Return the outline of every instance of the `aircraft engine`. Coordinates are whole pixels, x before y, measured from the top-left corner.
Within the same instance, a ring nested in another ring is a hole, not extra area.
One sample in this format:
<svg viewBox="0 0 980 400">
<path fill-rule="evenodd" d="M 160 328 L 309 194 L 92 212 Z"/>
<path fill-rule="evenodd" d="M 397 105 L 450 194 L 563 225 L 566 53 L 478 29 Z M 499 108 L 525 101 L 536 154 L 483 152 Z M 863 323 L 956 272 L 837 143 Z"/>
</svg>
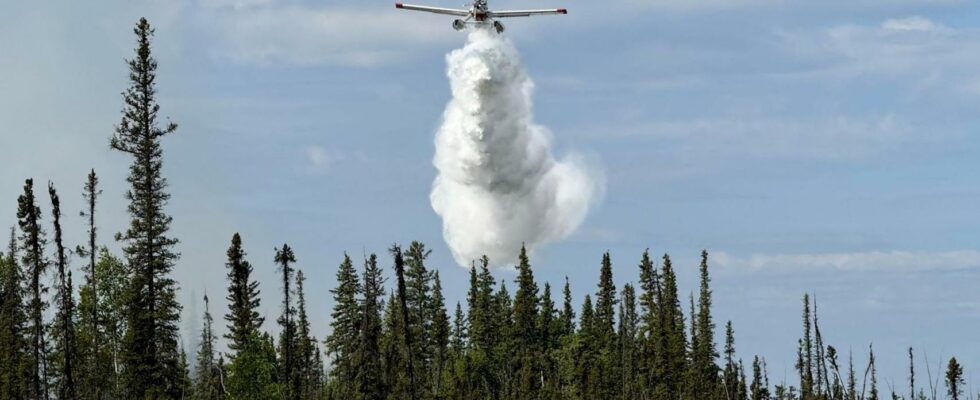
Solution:
<svg viewBox="0 0 980 400">
<path fill-rule="evenodd" d="M 458 31 L 462 31 L 465 27 L 465 23 L 463 20 L 457 19 L 453 21 L 453 28 Z"/>
<path fill-rule="evenodd" d="M 503 33 L 505 29 L 504 25 L 500 22 L 499 21 L 495 21 L 494 20 L 493 25 L 495 29 L 498 34 Z"/>
</svg>

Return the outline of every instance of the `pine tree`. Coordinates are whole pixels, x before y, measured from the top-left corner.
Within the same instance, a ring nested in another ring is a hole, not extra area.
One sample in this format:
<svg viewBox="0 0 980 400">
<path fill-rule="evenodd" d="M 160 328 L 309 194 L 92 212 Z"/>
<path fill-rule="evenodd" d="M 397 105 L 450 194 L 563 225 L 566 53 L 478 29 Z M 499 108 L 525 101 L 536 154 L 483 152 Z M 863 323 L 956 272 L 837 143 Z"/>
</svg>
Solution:
<svg viewBox="0 0 980 400">
<path fill-rule="evenodd" d="M 560 331 L 562 336 L 567 336 L 573 334 L 575 330 L 575 322 L 576 316 L 572 304 L 572 299 L 569 281 L 567 275 L 565 278 L 565 284 L 563 288 L 563 307 L 559 315 L 560 325 L 561 329 Z"/>
<path fill-rule="evenodd" d="M 516 280 L 517 288 L 513 303 L 513 318 L 514 324 L 512 330 L 515 346 L 518 353 L 516 358 L 517 380 L 517 392 L 528 398 L 536 398 L 540 387 L 540 373 L 537 367 L 541 355 L 540 348 L 540 335 L 538 329 L 538 288 L 534 279 L 526 249 L 522 246 L 519 256 L 518 275 Z"/>
<path fill-rule="evenodd" d="M 708 252 L 703 250 L 701 254 L 700 275 L 700 291 L 698 299 L 696 322 L 691 324 L 696 327 L 697 337 L 692 339 L 692 364 L 695 389 L 705 397 L 714 390 L 717 384 L 718 368 L 715 361 L 718 356 L 714 343 L 714 330 L 715 326 L 711 316 L 711 301 L 710 279 L 708 271 Z"/>
<path fill-rule="evenodd" d="M 176 131 L 177 125 L 169 122 L 162 128 L 158 126 L 159 106 L 156 102 L 156 60 L 152 57 L 150 41 L 155 32 L 143 17 L 134 30 L 137 37 L 136 57 L 128 61 L 130 85 L 124 93 L 123 117 L 110 141 L 111 148 L 131 155 L 133 159 L 127 181 L 131 186 L 126 195 L 132 220 L 127 232 L 116 236 L 125 243 L 124 250 L 131 276 L 128 292 L 127 332 L 125 338 L 123 359 L 125 367 L 128 397 L 135 398 L 177 397 L 178 393 L 179 366 L 178 327 L 180 308 L 175 296 L 178 284 L 169 276 L 179 256 L 173 249 L 179 240 L 167 236 L 172 218 L 163 211 L 170 197 L 166 190 L 168 184 L 162 173 L 162 151 L 160 139 Z"/>
<path fill-rule="evenodd" d="M 660 298 L 657 302 L 660 308 L 660 318 L 659 325 L 663 328 L 664 346 L 663 351 L 665 359 L 662 368 L 662 377 L 664 384 L 664 392 L 668 398 L 677 398 L 681 393 L 683 386 L 683 378 L 686 374 L 686 347 L 684 315 L 681 309 L 676 277 L 669 256 L 664 255 L 661 276 L 663 280 Z"/>
<path fill-rule="evenodd" d="M 738 373 L 734 358 L 735 358 L 735 346 L 734 331 L 731 320 L 726 323 L 725 338 L 725 346 L 724 350 L 725 362 L 725 366 L 723 374 L 725 394 L 725 398 L 734 398 L 737 393 L 737 385 Z"/>
<path fill-rule="evenodd" d="M 755 356 L 752 364 L 753 374 L 750 390 L 751 396 L 751 400 L 769 400 L 769 393 L 768 386 L 764 381 L 763 377 L 762 364 L 759 357 Z"/>
<path fill-rule="evenodd" d="M 52 212 L 54 232 L 54 241 L 56 248 L 56 263 L 58 274 L 57 289 L 56 293 L 57 311 L 54 324 L 55 354 L 52 361 L 53 369 L 57 376 L 57 388 L 58 398 L 65 399 L 77 399 L 77 375 L 78 349 L 76 337 L 76 314 L 71 273 L 68 269 L 68 261 L 62 238 L 60 199 L 53 185 L 49 183 L 48 189 L 52 206 Z"/>
<path fill-rule="evenodd" d="M 432 304 L 432 285 L 433 273 L 425 266 L 425 261 L 431 253 L 421 242 L 413 241 L 404 253 L 406 290 L 406 304 L 409 312 L 407 322 L 408 328 L 411 332 L 412 341 L 408 342 L 411 348 L 419 398 L 427 398 L 431 396 L 433 389 L 431 377 L 435 375 L 432 370 L 434 355 L 432 351 L 434 347 L 432 333 L 433 318 L 434 314 Z"/>
<path fill-rule="evenodd" d="M 353 359 L 356 376 L 356 389 L 363 400 L 383 400 L 386 394 L 383 384 L 383 375 L 381 359 L 381 350 L 382 322 L 381 318 L 382 298 L 384 293 L 383 280 L 380 269 L 377 264 L 377 255 L 371 254 L 365 261 L 363 277 L 363 296 L 357 349 Z"/>
<path fill-rule="evenodd" d="M 623 399 L 633 399 L 641 397 L 640 369 L 638 363 L 638 358 L 636 341 L 639 335 L 638 328 L 639 319 L 636 308 L 635 290 L 631 284 L 625 284 L 621 292 L 620 313 L 618 332 L 619 342 L 619 368 L 621 372 L 621 395 Z"/>
<path fill-rule="evenodd" d="M 646 397 L 655 398 L 662 398 L 665 394 L 665 381 L 661 378 L 664 372 L 666 360 L 666 332 L 663 328 L 661 306 L 660 299 L 662 295 L 659 275 L 651 260 L 648 249 L 643 252 L 639 266 L 641 294 L 639 298 L 641 327 L 640 359 L 643 382 Z"/>
<path fill-rule="evenodd" d="M 258 311 L 261 303 L 259 283 L 250 279 L 254 267 L 245 259 L 246 253 L 242 246 L 241 236 L 236 232 L 231 239 L 231 244 L 227 252 L 227 260 L 226 265 L 229 283 L 227 299 L 229 303 L 229 311 L 224 318 L 228 323 L 228 332 L 224 337 L 229 340 L 228 347 L 232 352 L 231 360 L 248 345 L 248 341 L 258 334 L 258 331 L 264 322 Z"/>
<path fill-rule="evenodd" d="M 358 299 L 362 291 L 357 273 L 349 256 L 345 254 L 344 258 L 337 271 L 337 287 L 330 291 L 334 298 L 334 305 L 331 314 L 331 332 L 324 342 L 327 355 L 332 359 L 331 376 L 338 385 L 333 390 L 333 395 L 339 398 L 348 398 L 356 393 L 356 388 L 354 384 L 357 372 L 353 364 L 353 356 L 356 352 L 359 345 L 360 307 Z"/>
<path fill-rule="evenodd" d="M 34 196 L 32 178 L 25 181 L 24 195 L 19 196 L 17 216 L 21 234 L 20 238 L 21 248 L 24 252 L 21 262 L 29 279 L 28 328 L 28 341 L 30 350 L 27 355 L 26 364 L 28 369 L 26 385 L 28 398 L 48 398 L 47 358 L 46 327 L 43 317 L 47 304 L 43 296 L 48 292 L 41 280 L 48 266 L 48 261 L 44 255 L 44 248 L 46 244 L 45 233 L 40 225 L 41 213 Z"/>
<path fill-rule="evenodd" d="M 958 362 L 954 356 L 949 361 L 945 375 L 945 381 L 947 388 L 947 393 L 952 400 L 959 400 L 963 392 L 963 386 L 965 386 L 965 382 L 963 377 L 964 373 L 963 368 Z"/>
<path fill-rule="evenodd" d="M 274 260 L 278 266 L 278 271 L 282 273 L 283 296 L 282 314 L 278 320 L 281 328 L 279 357 L 280 361 L 279 380 L 285 395 L 285 399 L 292 400 L 299 400 L 298 362 L 295 350 L 296 342 L 296 323 L 294 315 L 296 311 L 291 300 L 291 285 L 294 268 L 290 265 L 296 262 L 295 256 L 288 244 L 284 244 L 281 249 L 276 249 Z"/>
<path fill-rule="evenodd" d="M 407 379 L 403 379 L 401 385 L 407 385 L 407 397 L 411 400 L 417 400 L 417 379 L 414 361 L 415 359 L 413 333 L 410 324 L 410 315 L 407 292 L 405 274 L 405 260 L 399 246 L 395 245 L 390 250 L 393 256 L 397 282 L 397 303 L 391 302 L 392 306 L 400 308 L 397 314 L 396 320 L 400 318 L 400 324 L 394 324 L 393 328 L 400 328 L 401 332 L 392 331 L 392 335 L 401 336 L 401 340 L 394 342 L 400 344 L 401 350 L 400 352 L 404 360 Z M 392 394 L 398 394 L 401 390 L 393 390 Z"/>
<path fill-rule="evenodd" d="M 813 365 L 813 345 L 811 333 L 812 332 L 811 317 L 809 294 L 804 294 L 803 301 L 804 305 L 803 314 L 803 337 L 800 343 L 801 346 L 802 362 L 799 366 L 800 378 L 800 386 L 801 396 L 803 400 L 809 399 L 813 396 L 813 392 L 814 379 L 813 374 L 814 370 Z"/>
<path fill-rule="evenodd" d="M 450 334 L 450 324 L 445 304 L 445 300 L 442 291 L 442 286 L 438 271 L 435 271 L 433 277 L 432 300 L 431 309 L 432 313 L 431 342 L 432 348 L 429 353 L 433 354 L 434 367 L 431 378 L 433 382 L 433 392 L 436 398 L 441 398 L 445 397 L 443 389 L 441 385 L 442 381 L 442 376 L 447 363 Z"/>
<path fill-rule="evenodd" d="M 209 302 L 207 294 L 204 298 L 205 307 L 204 322 L 201 333 L 200 346 L 197 353 L 196 366 L 196 376 L 194 380 L 193 398 L 197 400 L 215 400 L 223 398 L 222 377 L 222 371 L 217 362 L 215 351 L 216 340 L 213 330 L 213 320 L 209 310 Z"/>
<path fill-rule="evenodd" d="M 29 345 L 26 339 L 28 335 L 28 319 L 25 308 L 24 301 L 25 295 L 23 287 L 25 279 L 24 274 L 18 262 L 18 250 L 15 238 L 15 230 L 11 228 L 10 242 L 6 258 L 0 256 L 0 299 L 0 398 L 8 399 L 25 398 L 27 394 L 25 390 L 29 377 L 25 362 L 28 358 Z"/>
<path fill-rule="evenodd" d="M 96 287 L 98 282 L 95 268 L 98 250 L 97 241 L 97 230 L 95 222 L 96 201 L 102 192 L 98 187 L 99 180 L 93 168 L 88 175 L 83 190 L 83 198 L 86 202 L 87 208 L 78 214 L 85 218 L 88 226 L 88 239 L 87 246 L 76 246 L 76 253 L 90 261 L 82 269 L 85 274 L 85 280 L 79 292 L 78 315 L 78 359 L 83 368 L 79 369 L 78 379 L 79 394 L 81 398 L 101 399 L 108 388 L 108 378 L 112 375 L 111 366 L 104 350 L 104 336 L 99 317 L 99 299 L 97 290 L 88 290 Z"/>
<path fill-rule="evenodd" d="M 879 393 L 877 387 L 877 379 L 875 357 L 874 353 L 873 346 L 869 345 L 869 356 L 868 371 L 870 371 L 871 380 L 871 384 L 870 393 L 866 400 L 879 400 Z"/>
<path fill-rule="evenodd" d="M 304 287 L 306 279 L 302 270 L 298 270 L 296 276 L 297 322 L 296 353 L 300 398 L 306 400 L 316 399 L 318 395 L 316 387 L 317 373 L 315 363 L 315 353 L 319 352 L 316 343 L 316 339 L 312 336 L 306 307 Z M 355 342 L 357 334 L 355 325 L 352 329 Z"/>
</svg>

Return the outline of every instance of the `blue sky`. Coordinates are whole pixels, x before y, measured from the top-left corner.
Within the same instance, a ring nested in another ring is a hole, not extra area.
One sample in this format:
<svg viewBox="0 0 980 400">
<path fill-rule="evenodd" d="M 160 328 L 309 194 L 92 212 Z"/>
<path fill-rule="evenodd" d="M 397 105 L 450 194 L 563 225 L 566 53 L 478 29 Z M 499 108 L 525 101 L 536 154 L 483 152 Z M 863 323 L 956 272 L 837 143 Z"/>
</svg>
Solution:
<svg viewBox="0 0 980 400">
<path fill-rule="evenodd" d="M 602 251 L 612 251 L 617 285 L 636 280 L 640 252 L 670 253 L 681 271 L 682 290 L 695 290 L 697 255 L 703 247 L 712 253 L 717 324 L 733 319 L 741 356 L 763 355 L 769 360 L 771 380 L 795 382 L 792 369 L 802 293 L 817 293 L 823 332 L 831 345 L 860 352 L 874 341 L 885 378 L 903 386 L 905 349 L 910 345 L 927 352 L 934 365 L 940 354 L 959 356 L 970 372 L 980 360 L 980 295 L 974 288 L 980 280 L 980 144 L 977 140 L 980 86 L 980 4 L 955 0 L 883 0 L 806 2 L 778 0 L 621 0 L 613 3 L 571 0 L 562 2 L 494 1 L 496 7 L 565 6 L 569 16 L 510 21 L 507 34 L 516 44 L 535 83 L 535 119 L 553 131 L 558 155 L 573 150 L 597 159 L 607 177 L 606 195 L 574 237 L 539 251 L 532 259 L 537 279 L 559 285 L 569 275 L 577 302 L 595 287 Z M 68 216 L 82 207 L 80 189 L 89 167 L 101 173 L 105 194 L 99 217 L 105 243 L 126 225 L 123 198 L 127 158 L 108 150 L 108 138 L 118 120 L 135 20 L 146 15 L 156 27 L 161 111 L 182 127 L 165 141 L 166 171 L 174 195 L 170 208 L 183 257 L 176 269 L 185 305 L 185 327 L 196 329 L 203 304 L 190 299 L 210 293 L 214 315 L 224 314 L 224 251 L 233 232 L 240 232 L 263 287 L 265 314 L 276 315 L 279 300 L 272 262 L 273 247 L 289 242 L 308 278 L 308 294 L 317 336 L 326 335 L 335 270 L 345 251 L 359 260 L 364 252 L 383 252 L 391 243 L 421 240 L 434 250 L 430 264 L 440 270 L 450 302 L 464 299 L 467 272 L 455 265 L 441 237 L 441 222 L 429 206 L 434 134 L 449 96 L 444 55 L 465 41 L 443 17 L 397 12 L 388 1 L 182 0 L 174 1 L 28 2 L 0 1 L 0 203 L 6 204 L 0 226 L 14 225 L 15 201 L 25 177 L 57 184 Z M 67 237 L 73 244 L 82 240 L 83 220 L 70 218 Z M 497 277 L 512 281 L 513 273 L 501 270 Z"/>
</svg>

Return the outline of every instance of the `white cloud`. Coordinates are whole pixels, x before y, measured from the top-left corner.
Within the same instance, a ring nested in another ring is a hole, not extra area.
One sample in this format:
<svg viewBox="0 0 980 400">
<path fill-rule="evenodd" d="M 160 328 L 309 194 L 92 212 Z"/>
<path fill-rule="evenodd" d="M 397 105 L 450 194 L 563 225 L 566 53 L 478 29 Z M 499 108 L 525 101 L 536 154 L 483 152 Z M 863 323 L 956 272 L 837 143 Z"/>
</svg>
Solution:
<svg viewBox="0 0 980 400">
<path fill-rule="evenodd" d="M 941 252 L 907 251 L 876 251 L 845 253 L 807 254 L 754 254 L 747 257 L 734 256 L 724 252 L 715 252 L 712 256 L 715 264 L 723 268 L 728 268 L 752 271 L 772 269 L 787 270 L 832 270 L 861 272 L 886 270 L 917 271 L 954 270 L 980 268 L 980 251 L 972 250 L 958 250 Z"/>
<path fill-rule="evenodd" d="M 883 22 L 881 27 L 885 30 L 904 31 L 935 31 L 946 28 L 941 25 L 936 23 L 926 18 L 919 16 L 914 16 L 912 17 L 897 19 L 890 19 Z"/>
<path fill-rule="evenodd" d="M 959 87 L 977 77 L 980 70 L 980 30 L 973 28 L 952 28 L 920 16 L 912 16 L 907 18 L 889 19 L 877 25 L 840 25 L 818 31 L 782 31 L 777 33 L 784 48 L 801 60 L 811 60 L 817 67 L 817 73 L 836 79 L 859 79 L 874 78 L 891 80 L 917 88 L 930 87 L 946 89 Z"/>
<path fill-rule="evenodd" d="M 449 21 L 435 20 L 422 16 L 407 18 L 392 8 L 380 10 L 375 9 L 310 7 L 295 5 L 280 6 L 276 5 L 264 6 L 253 6 L 215 10 L 212 18 L 204 22 L 216 31 L 218 39 L 212 52 L 216 57 L 246 64 L 261 64 L 375 66 L 403 60 L 421 47 L 435 43 L 447 43 L 461 40 L 450 28 Z"/>
<path fill-rule="evenodd" d="M 335 151 L 331 152 L 321 146 L 315 145 L 311 145 L 304 150 L 308 164 L 308 170 L 313 173 L 321 173 L 326 172 L 331 165 L 337 162 L 343 161 L 345 158 L 342 153 Z"/>
<path fill-rule="evenodd" d="M 616 130 L 617 134 L 623 136 L 644 135 L 677 141 L 674 145 L 688 145 L 695 148 L 716 150 L 722 154 L 769 158 L 795 157 L 813 159 L 853 159 L 890 151 L 906 144 L 916 136 L 916 129 L 912 124 L 892 114 L 859 116 L 836 115 L 813 117 L 789 117 L 762 115 L 739 115 L 654 121 Z"/>
</svg>

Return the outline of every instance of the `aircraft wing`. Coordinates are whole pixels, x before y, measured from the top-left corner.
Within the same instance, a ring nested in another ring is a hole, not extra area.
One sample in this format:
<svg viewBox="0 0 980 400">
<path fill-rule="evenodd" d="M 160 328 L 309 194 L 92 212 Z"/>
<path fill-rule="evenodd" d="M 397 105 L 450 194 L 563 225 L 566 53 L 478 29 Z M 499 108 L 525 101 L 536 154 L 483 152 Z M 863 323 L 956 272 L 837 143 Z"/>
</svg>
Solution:
<svg viewBox="0 0 980 400">
<path fill-rule="evenodd" d="M 494 18 L 523 17 L 527 17 L 535 15 L 546 15 L 567 14 L 567 10 L 563 8 L 557 9 L 527 10 L 517 10 L 495 11 L 489 12 L 489 17 Z"/>
<path fill-rule="evenodd" d="M 428 12 L 432 13 L 459 16 L 464 16 L 464 17 L 469 15 L 469 11 L 460 9 L 455 9 L 435 7 L 424 6 L 400 3 L 396 3 L 395 6 L 396 8 L 408 10 Z"/>
</svg>

